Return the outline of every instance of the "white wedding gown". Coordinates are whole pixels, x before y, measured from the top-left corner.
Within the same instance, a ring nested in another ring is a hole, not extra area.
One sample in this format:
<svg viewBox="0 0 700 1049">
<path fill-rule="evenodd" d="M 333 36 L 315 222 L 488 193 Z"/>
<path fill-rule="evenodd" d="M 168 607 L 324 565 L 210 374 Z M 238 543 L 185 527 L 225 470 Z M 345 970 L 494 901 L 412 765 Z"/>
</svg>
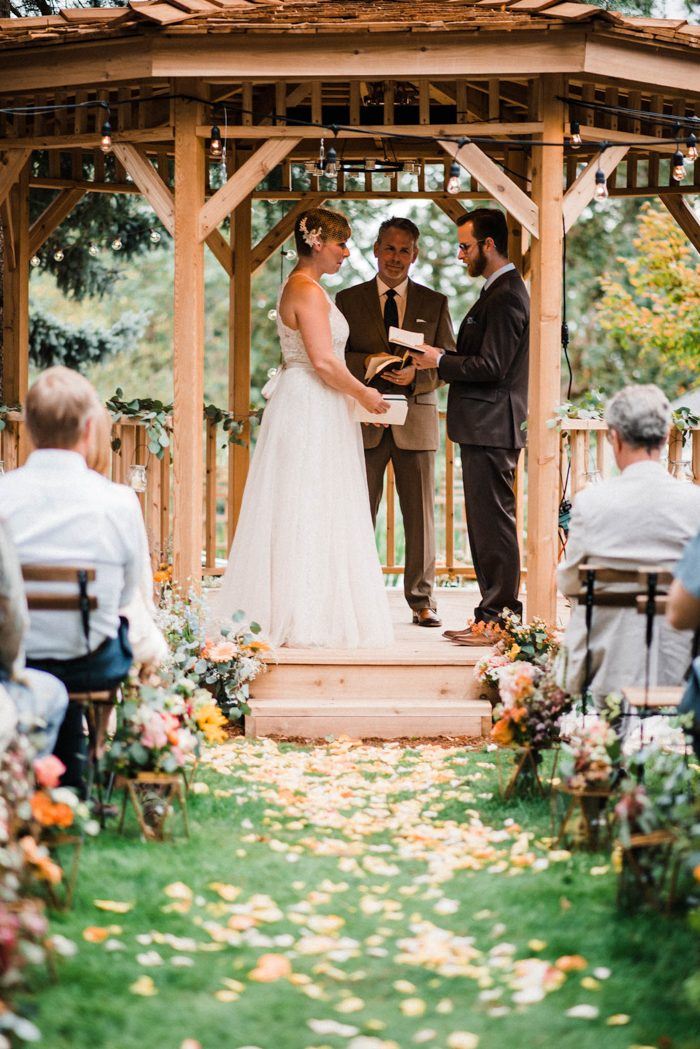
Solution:
<svg viewBox="0 0 700 1049">
<path fill-rule="evenodd" d="M 285 326 L 278 313 L 277 324 L 284 362 L 274 381 L 274 390 L 266 406 L 246 485 L 237 529 L 220 590 L 212 598 L 212 610 L 216 623 L 231 622 L 229 615 L 243 609 L 247 620 L 257 621 L 273 646 L 350 648 L 387 646 L 394 640 L 389 609 L 372 527 L 360 424 L 352 420 L 353 399 L 325 384 L 309 360 L 300 333 Z M 349 330 L 345 319 L 328 295 L 333 354 L 342 361 Z"/>
</svg>

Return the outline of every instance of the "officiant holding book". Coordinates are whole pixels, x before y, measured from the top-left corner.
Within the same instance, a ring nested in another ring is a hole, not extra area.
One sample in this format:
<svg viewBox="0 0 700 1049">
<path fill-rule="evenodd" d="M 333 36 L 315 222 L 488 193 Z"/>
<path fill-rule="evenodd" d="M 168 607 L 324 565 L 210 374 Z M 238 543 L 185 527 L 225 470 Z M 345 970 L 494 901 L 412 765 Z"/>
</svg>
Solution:
<svg viewBox="0 0 700 1049">
<path fill-rule="evenodd" d="M 371 510 L 374 521 L 380 506 L 387 464 L 392 461 L 404 526 L 405 542 L 404 592 L 416 625 L 430 627 L 441 626 L 433 594 L 436 559 L 434 513 L 435 456 L 439 441 L 438 414 L 436 390 L 441 383 L 435 368 L 418 372 L 407 348 L 390 345 L 388 335 L 391 326 L 423 334 L 425 343 L 455 350 L 454 334 L 446 296 L 409 279 L 409 270 L 418 257 L 419 229 L 410 219 L 392 216 L 381 224 L 373 250 L 378 270 L 376 278 L 339 292 L 335 301 L 350 326 L 345 363 L 356 378 L 369 381 L 384 393 L 405 394 L 409 405 L 404 425 L 383 428 L 366 424 L 362 428 Z M 376 372 L 378 358 L 381 366 L 389 354 L 401 358 Z"/>
</svg>

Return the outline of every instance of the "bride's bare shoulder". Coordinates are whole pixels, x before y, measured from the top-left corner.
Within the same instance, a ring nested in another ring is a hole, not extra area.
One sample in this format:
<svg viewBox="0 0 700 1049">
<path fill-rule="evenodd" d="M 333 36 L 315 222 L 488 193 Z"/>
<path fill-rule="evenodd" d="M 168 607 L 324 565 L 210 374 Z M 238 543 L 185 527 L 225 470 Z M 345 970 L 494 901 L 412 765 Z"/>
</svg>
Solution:
<svg viewBox="0 0 700 1049">
<path fill-rule="evenodd" d="M 286 283 L 282 296 L 282 300 L 292 301 L 298 303 L 309 303 L 325 301 L 325 295 L 322 288 L 316 281 L 302 273 L 292 273 Z"/>
</svg>

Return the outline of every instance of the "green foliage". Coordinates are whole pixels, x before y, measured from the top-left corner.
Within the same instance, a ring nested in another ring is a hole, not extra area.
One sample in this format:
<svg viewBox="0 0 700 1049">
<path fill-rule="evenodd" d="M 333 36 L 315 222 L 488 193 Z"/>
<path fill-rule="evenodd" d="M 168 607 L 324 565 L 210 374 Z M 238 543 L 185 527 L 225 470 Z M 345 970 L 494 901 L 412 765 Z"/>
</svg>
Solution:
<svg viewBox="0 0 700 1049">
<path fill-rule="evenodd" d="M 172 404 L 164 404 L 160 401 L 147 398 L 137 398 L 127 402 L 123 398 L 123 389 L 117 388 L 114 395 L 105 403 L 112 416 L 113 421 L 117 422 L 124 417 L 139 420 L 145 424 L 148 452 L 162 459 L 165 449 L 170 446 L 170 416 L 172 412 Z M 121 445 L 120 438 L 114 438 L 111 443 L 114 451 L 118 451 Z"/>
<path fill-rule="evenodd" d="M 6 428 L 7 424 L 7 415 L 12 412 L 16 412 L 21 411 L 21 405 L 17 404 L 13 405 L 0 404 L 0 432 Z"/>
<path fill-rule="evenodd" d="M 132 344 L 140 340 L 148 320 L 143 314 L 127 313 L 111 327 L 105 331 L 99 330 L 95 325 L 77 326 L 61 323 L 49 317 L 40 309 L 35 308 L 31 311 L 29 348 L 30 360 L 37 368 L 42 369 L 59 364 L 78 370 L 116 353 L 126 345 Z"/>
</svg>

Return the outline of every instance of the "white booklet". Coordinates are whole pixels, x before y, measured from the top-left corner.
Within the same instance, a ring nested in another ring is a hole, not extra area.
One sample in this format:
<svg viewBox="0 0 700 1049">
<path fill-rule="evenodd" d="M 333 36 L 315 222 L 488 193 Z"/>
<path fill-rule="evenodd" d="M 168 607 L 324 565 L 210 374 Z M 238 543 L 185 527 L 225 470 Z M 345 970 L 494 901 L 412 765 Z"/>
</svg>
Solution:
<svg viewBox="0 0 700 1049">
<path fill-rule="evenodd" d="M 388 334 L 388 343 L 409 347 L 416 352 L 425 352 L 417 348 L 426 341 L 423 333 L 413 331 L 392 326 L 390 326 Z"/>
<path fill-rule="evenodd" d="M 368 411 L 355 400 L 354 404 L 353 419 L 363 423 L 373 423 L 393 425 L 404 425 L 408 410 L 408 403 L 405 395 L 395 394 L 383 394 L 384 399 L 390 406 L 388 411 L 382 414 L 376 414 Z"/>
</svg>

